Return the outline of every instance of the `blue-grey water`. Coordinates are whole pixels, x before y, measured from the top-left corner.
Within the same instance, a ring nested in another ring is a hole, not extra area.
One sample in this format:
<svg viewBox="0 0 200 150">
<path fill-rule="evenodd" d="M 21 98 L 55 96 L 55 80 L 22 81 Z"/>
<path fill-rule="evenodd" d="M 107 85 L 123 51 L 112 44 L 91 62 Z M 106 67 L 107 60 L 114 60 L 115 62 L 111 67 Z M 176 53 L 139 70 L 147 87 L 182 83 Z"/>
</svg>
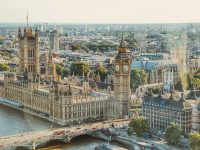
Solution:
<svg viewBox="0 0 200 150">
<path fill-rule="evenodd" d="M 11 108 L 0 104 L 0 136 L 5 136 L 26 132 L 35 131 L 47 129 L 51 127 L 60 127 L 47 121 L 39 118 L 22 112 Z M 102 141 L 102 140 L 86 136 L 81 136 L 72 140 L 70 144 L 66 144 L 53 142 L 49 144 L 45 150 L 94 150 L 94 147 L 102 143 L 107 143 L 106 141 Z M 117 145 L 121 147 L 123 147 L 123 145 L 116 143 L 111 143 L 111 145 Z"/>
</svg>

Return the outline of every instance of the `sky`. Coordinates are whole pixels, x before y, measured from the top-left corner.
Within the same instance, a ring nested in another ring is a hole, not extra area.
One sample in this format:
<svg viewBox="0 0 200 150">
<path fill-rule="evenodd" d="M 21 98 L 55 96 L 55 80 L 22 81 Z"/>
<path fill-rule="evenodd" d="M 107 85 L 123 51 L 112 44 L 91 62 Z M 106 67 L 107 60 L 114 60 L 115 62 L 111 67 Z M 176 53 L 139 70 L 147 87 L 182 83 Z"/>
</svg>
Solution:
<svg viewBox="0 0 200 150">
<path fill-rule="evenodd" d="M 61 23 L 137 23 L 175 23 L 200 22 L 200 0 L 0 0 L 0 23 L 9 22 L 17 22 L 21 23 L 26 22 L 26 15 L 28 11 L 29 17 L 29 22 L 38 22 Z"/>
</svg>

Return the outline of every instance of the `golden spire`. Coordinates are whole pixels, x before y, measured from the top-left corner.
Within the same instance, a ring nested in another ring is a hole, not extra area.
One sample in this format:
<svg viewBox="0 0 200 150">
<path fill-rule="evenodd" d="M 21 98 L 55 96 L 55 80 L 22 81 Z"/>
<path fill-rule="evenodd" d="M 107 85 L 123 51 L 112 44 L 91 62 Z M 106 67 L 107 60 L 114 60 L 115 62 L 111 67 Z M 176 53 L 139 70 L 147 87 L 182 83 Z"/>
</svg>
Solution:
<svg viewBox="0 0 200 150">
<path fill-rule="evenodd" d="M 129 51 L 124 41 L 123 34 L 122 35 L 120 43 L 118 50 L 118 52 L 123 52 L 121 53 Z"/>
</svg>

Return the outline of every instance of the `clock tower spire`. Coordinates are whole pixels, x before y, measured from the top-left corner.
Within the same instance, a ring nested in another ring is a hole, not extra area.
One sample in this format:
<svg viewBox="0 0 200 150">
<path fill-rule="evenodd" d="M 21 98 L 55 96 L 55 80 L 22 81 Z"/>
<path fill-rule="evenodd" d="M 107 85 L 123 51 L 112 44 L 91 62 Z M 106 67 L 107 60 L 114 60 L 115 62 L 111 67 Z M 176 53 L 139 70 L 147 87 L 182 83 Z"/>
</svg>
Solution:
<svg viewBox="0 0 200 150">
<path fill-rule="evenodd" d="M 115 113 L 117 118 L 123 118 L 128 115 L 129 106 L 129 102 L 131 97 L 130 82 L 130 75 L 131 71 L 130 67 L 132 60 L 131 53 L 129 49 L 127 47 L 124 41 L 123 34 L 122 36 L 118 50 L 118 54 L 115 59 L 115 63 L 114 68 L 115 66 L 115 70 L 114 77 L 115 75 L 114 86 L 115 98 L 116 102 L 115 105 L 115 109 L 116 113 Z"/>
</svg>

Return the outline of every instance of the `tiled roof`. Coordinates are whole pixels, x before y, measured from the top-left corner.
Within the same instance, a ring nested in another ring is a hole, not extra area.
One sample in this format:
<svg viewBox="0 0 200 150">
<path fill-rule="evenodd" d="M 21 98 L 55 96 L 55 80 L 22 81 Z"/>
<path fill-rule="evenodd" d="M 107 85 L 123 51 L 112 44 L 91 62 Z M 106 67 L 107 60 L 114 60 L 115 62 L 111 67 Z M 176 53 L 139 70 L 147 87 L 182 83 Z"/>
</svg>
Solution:
<svg viewBox="0 0 200 150">
<path fill-rule="evenodd" d="M 178 95 L 174 95 L 170 97 L 169 97 L 166 95 L 162 96 L 145 96 L 143 101 L 143 105 L 151 105 L 167 109 L 173 109 L 182 111 L 184 110 L 191 109 L 192 107 L 189 102 L 184 100 L 184 99 L 179 98 Z"/>
<path fill-rule="evenodd" d="M 177 66 L 177 65 L 174 61 L 170 60 L 157 60 L 153 61 L 133 61 L 131 65 L 132 70 L 134 68 L 143 68 L 148 70 L 152 70 L 152 69 L 165 67 L 170 66 Z"/>
</svg>

